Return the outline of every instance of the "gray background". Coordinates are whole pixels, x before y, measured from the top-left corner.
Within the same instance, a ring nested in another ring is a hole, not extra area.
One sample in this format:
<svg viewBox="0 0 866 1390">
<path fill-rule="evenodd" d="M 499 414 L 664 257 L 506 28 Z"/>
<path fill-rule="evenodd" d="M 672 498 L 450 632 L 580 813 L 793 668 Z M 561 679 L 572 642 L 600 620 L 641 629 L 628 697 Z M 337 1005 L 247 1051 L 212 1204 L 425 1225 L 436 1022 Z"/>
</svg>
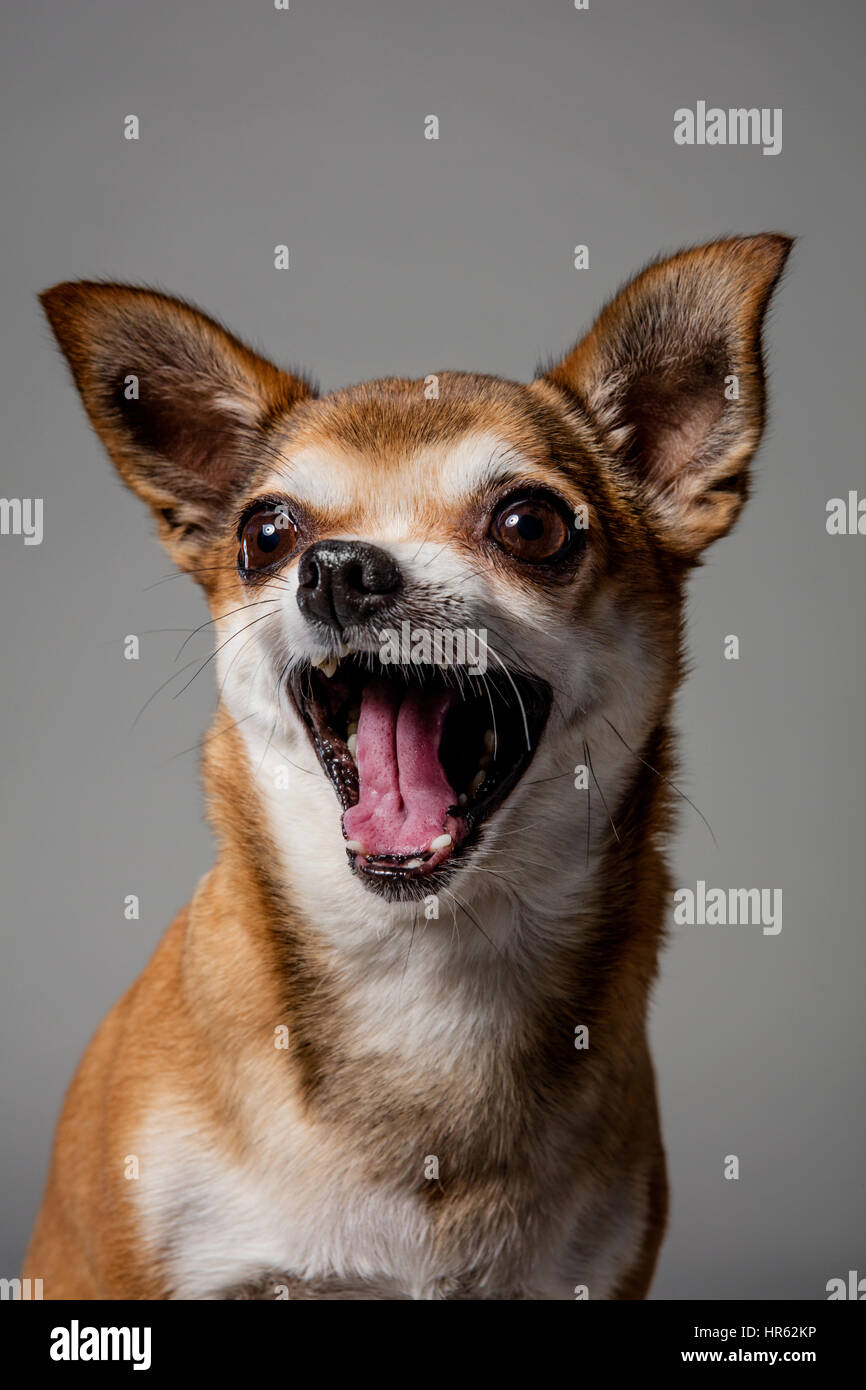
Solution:
<svg viewBox="0 0 866 1390">
<path fill-rule="evenodd" d="M 183 637 L 207 612 L 190 580 L 154 584 L 171 571 L 140 504 L 122 489 L 90 431 L 33 299 L 37 290 L 62 278 L 103 277 L 154 283 L 199 302 L 284 364 L 306 363 L 326 387 L 383 374 L 419 375 L 443 365 L 528 379 L 538 358 L 567 347 L 618 283 L 659 251 L 729 233 L 781 229 L 800 237 L 769 328 L 773 420 L 758 465 L 758 490 L 734 536 L 717 547 L 691 586 L 690 642 L 695 668 L 680 701 L 684 785 L 715 828 L 719 850 L 687 806 L 673 852 L 678 884 L 783 888 L 784 930 L 774 939 L 753 928 L 677 931 L 664 958 L 652 1024 L 673 1190 L 672 1220 L 653 1294 L 667 1298 L 822 1298 L 827 1279 L 858 1267 L 865 1275 L 862 1059 L 863 928 L 860 894 L 864 831 L 861 626 L 866 539 L 825 534 L 825 501 L 864 484 L 862 441 L 863 170 L 859 159 L 863 6 L 831 0 L 596 0 L 581 14 L 568 1 L 294 0 L 288 14 L 256 2 L 33 1 L 4 7 L 3 36 L 2 495 L 45 498 L 44 545 L 0 537 L 3 672 L 2 767 L 2 1154 L 0 1275 L 15 1274 L 36 1210 L 61 1096 L 94 1025 L 136 974 L 211 858 L 193 751 L 213 702 L 210 667 L 174 700 L 193 667 L 137 714 L 149 696 L 189 658 L 209 654 L 207 631 L 173 664 Z M 675 147 L 672 112 L 697 103 L 784 108 L 783 149 Z M 124 634 L 142 634 L 141 661 L 122 659 Z M 725 634 L 741 637 L 740 662 L 722 660 Z M 141 921 L 124 920 L 123 897 L 141 894 Z M 590 270 L 572 269 L 574 244 L 590 245 Z M 291 270 L 273 269 L 273 246 L 290 245 Z M 123 140 L 126 114 L 141 117 L 141 141 Z M 740 1155 L 741 1180 L 723 1180 L 723 1158 Z M 442 121 L 438 144 L 422 138 L 427 113 Z"/>
</svg>

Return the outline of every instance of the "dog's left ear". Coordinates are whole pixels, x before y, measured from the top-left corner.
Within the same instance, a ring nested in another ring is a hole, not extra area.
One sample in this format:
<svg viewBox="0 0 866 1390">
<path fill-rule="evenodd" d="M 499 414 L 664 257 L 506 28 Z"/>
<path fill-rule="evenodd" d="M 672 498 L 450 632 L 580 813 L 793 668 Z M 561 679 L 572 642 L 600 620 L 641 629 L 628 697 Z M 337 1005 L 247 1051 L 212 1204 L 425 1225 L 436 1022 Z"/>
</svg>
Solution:
<svg viewBox="0 0 866 1390">
<path fill-rule="evenodd" d="M 707 544 L 730 529 L 748 494 L 748 466 L 761 438 L 766 413 L 761 333 L 766 306 L 792 246 L 792 239 L 776 233 L 715 242 L 650 265 L 606 306 L 590 333 L 545 377 L 574 397 L 598 424 L 616 461 L 638 485 L 669 548 L 686 560 L 694 560 Z"/>
</svg>

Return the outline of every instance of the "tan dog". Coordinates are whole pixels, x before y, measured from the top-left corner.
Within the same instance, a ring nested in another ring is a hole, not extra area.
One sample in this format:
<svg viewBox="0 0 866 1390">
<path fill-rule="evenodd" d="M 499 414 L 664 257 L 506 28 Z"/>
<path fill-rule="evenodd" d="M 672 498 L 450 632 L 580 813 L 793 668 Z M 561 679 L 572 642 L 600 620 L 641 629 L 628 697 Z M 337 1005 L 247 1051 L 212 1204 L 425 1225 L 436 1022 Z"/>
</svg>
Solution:
<svg viewBox="0 0 866 1390">
<path fill-rule="evenodd" d="M 647 1000 L 672 893 L 660 844 L 671 823 L 669 708 L 680 678 L 683 583 L 706 545 L 729 530 L 747 497 L 747 468 L 764 426 L 761 320 L 791 243 L 771 234 L 714 243 L 650 266 L 610 303 L 580 345 L 529 386 L 463 373 L 373 382 L 320 398 L 306 381 L 276 369 L 189 305 L 145 290 L 98 283 L 59 284 L 42 299 L 94 426 L 126 482 L 151 504 L 169 554 L 204 586 L 214 619 L 221 701 L 203 761 L 220 856 L 144 971 L 97 1032 L 68 1094 L 25 1274 L 43 1279 L 46 1298 L 196 1298 L 633 1299 L 646 1295 L 666 1221 L 666 1176 L 646 1034 Z"/>
</svg>

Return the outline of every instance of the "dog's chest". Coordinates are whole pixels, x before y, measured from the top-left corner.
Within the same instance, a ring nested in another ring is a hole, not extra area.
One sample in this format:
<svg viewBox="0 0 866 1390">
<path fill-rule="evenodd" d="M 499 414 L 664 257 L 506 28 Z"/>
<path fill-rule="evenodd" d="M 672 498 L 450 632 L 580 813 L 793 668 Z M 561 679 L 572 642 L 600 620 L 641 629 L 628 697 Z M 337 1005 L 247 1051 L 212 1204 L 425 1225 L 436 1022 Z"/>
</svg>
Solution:
<svg viewBox="0 0 866 1390">
<path fill-rule="evenodd" d="M 289 1081 L 299 1075 L 296 1054 L 271 1052 L 267 1073 L 256 1057 L 233 1080 L 235 1143 L 226 1143 L 226 1128 L 174 1104 L 152 1115 L 136 1151 L 145 1153 L 138 1193 L 145 1234 L 174 1297 L 344 1297 L 427 1298 L 568 1296 L 575 1283 L 590 1283 L 602 1298 L 640 1237 L 645 1214 L 629 1193 L 610 1196 L 618 1179 L 599 1181 L 591 1156 L 599 1103 L 575 1097 L 575 1106 L 538 1108 L 540 1089 L 523 1060 L 528 1016 L 503 984 L 504 966 L 475 979 L 444 973 L 433 937 L 420 933 L 405 969 L 377 978 L 371 967 L 346 978 L 339 1013 L 324 1020 L 318 1034 L 330 1032 L 336 1043 L 323 1060 L 323 1094 L 311 1105 Z"/>
<path fill-rule="evenodd" d="M 229 1153 L 204 1134 L 191 1135 L 188 1117 L 166 1110 L 153 1117 L 140 1145 L 146 1156 L 138 1196 L 148 1241 L 156 1252 L 166 1252 L 166 1278 L 174 1298 L 348 1298 L 571 1297 L 574 1285 L 589 1284 L 593 1297 L 605 1297 L 639 1244 L 645 1218 L 644 1205 L 618 1183 L 588 1185 L 581 1153 L 575 1153 L 573 1172 L 552 1174 L 547 1145 L 527 1135 L 518 1164 L 506 1158 L 498 1170 L 494 1154 L 478 1173 L 479 1154 L 498 1131 L 480 1112 L 473 1132 L 464 1125 L 456 1148 L 443 1143 L 447 1121 L 429 1133 L 397 1125 L 384 1146 L 370 1147 L 368 1118 L 361 1121 L 356 1135 L 310 1123 L 287 1107 L 262 1124 L 242 1153 Z M 473 1143 L 475 1168 L 471 1178 L 461 1161 L 462 1141 Z"/>
</svg>

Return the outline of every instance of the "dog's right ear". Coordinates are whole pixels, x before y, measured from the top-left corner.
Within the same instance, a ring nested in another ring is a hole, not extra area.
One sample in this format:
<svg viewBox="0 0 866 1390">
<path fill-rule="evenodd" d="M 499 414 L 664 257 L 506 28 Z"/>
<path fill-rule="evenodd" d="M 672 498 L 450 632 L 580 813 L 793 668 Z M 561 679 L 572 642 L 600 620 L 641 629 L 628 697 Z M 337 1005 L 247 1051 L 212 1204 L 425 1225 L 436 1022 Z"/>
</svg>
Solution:
<svg viewBox="0 0 866 1390">
<path fill-rule="evenodd" d="M 195 568 L 214 529 L 233 508 L 234 498 L 262 453 L 265 427 L 315 392 L 301 377 L 284 372 L 250 350 L 212 319 L 183 301 L 141 288 L 103 283 L 67 282 L 46 291 L 39 297 L 59 344 L 66 357 L 93 426 L 125 481 L 153 507 L 165 547 L 183 569 Z"/>
</svg>

